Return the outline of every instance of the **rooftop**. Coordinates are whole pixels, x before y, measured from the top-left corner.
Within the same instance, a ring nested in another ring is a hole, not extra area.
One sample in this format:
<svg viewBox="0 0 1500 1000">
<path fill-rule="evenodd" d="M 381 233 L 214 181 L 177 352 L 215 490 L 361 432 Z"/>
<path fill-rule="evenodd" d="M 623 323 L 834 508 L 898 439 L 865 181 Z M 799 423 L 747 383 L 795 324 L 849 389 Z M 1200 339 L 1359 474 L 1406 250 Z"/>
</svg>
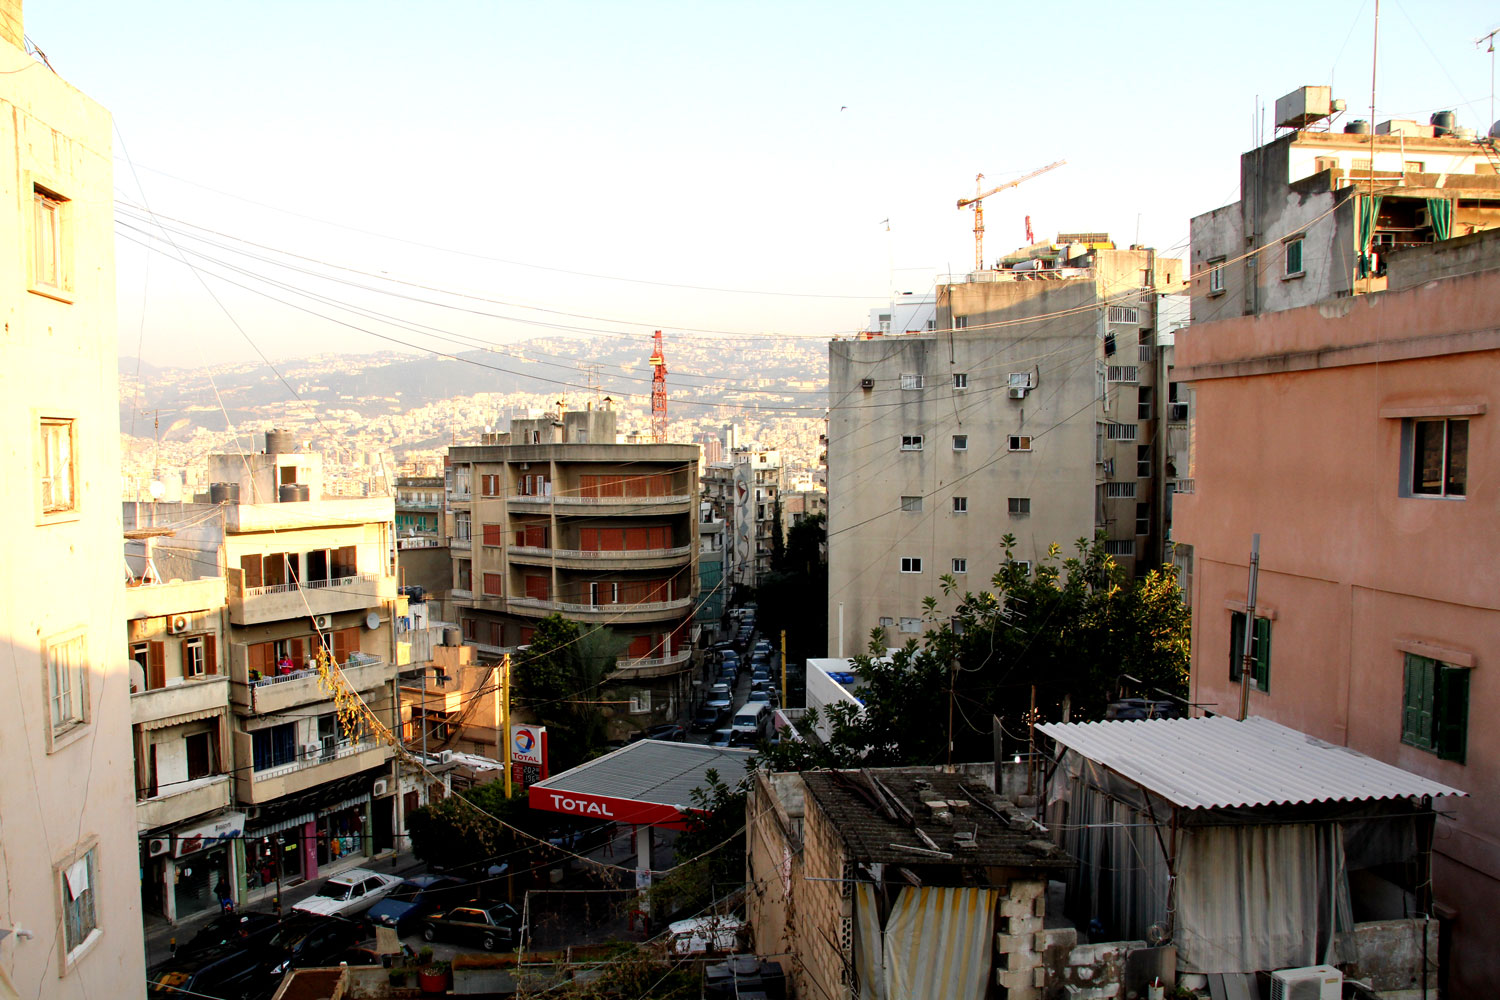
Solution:
<svg viewBox="0 0 1500 1000">
<path fill-rule="evenodd" d="M 1030 816 L 976 777 L 924 768 L 892 768 L 855 771 L 814 771 L 801 774 L 808 794 L 828 818 L 856 862 L 865 863 L 1042 868 L 1071 868 L 1075 862 L 1050 841 Z"/>
<path fill-rule="evenodd" d="M 692 807 L 692 792 L 708 785 L 707 771 L 714 770 L 722 781 L 732 785 L 741 778 L 754 751 L 723 748 L 661 740 L 641 740 L 530 786 L 530 798 L 533 808 L 618 819 L 628 818 L 618 811 L 604 812 L 597 809 L 581 809 L 552 801 L 555 797 L 586 796 L 598 799 L 601 807 L 622 806 L 660 807 L 640 816 L 640 822 L 669 823 L 679 821 Z"/>
<path fill-rule="evenodd" d="M 1184 809 L 1211 809 L 1432 797 L 1467 794 L 1385 763 L 1346 747 L 1331 744 L 1260 717 L 1239 720 L 1216 716 L 1200 718 L 1041 724 L 1036 729 L 1059 743 Z"/>
</svg>

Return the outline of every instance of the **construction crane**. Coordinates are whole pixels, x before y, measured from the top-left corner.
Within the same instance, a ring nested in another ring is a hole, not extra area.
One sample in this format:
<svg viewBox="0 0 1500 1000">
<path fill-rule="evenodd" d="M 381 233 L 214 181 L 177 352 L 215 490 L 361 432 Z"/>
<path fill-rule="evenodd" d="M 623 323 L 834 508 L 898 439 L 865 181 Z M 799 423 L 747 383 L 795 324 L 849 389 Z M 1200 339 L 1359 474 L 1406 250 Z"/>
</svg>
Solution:
<svg viewBox="0 0 1500 1000">
<path fill-rule="evenodd" d="M 983 270 L 983 200 L 998 192 L 1018 185 L 1026 181 L 1064 165 L 1066 161 L 1060 160 L 983 192 L 981 188 L 985 174 L 976 174 L 976 195 L 972 198 L 962 198 L 957 201 L 957 207 L 961 209 L 972 206 L 974 213 L 975 255 L 975 272 Z"/>
<path fill-rule="evenodd" d="M 651 402 L 652 408 L 652 441 L 658 444 L 666 443 L 668 422 L 667 413 L 666 371 L 661 330 L 656 330 L 654 336 L 654 347 L 649 362 L 653 369 Z"/>
</svg>

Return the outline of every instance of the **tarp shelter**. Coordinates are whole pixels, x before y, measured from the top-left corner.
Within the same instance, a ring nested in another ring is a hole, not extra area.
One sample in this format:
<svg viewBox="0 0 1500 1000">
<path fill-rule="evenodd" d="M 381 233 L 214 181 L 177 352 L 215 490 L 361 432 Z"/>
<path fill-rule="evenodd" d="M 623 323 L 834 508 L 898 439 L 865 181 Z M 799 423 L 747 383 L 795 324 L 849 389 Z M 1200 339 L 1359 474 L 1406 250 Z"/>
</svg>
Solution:
<svg viewBox="0 0 1500 1000">
<path fill-rule="evenodd" d="M 1261 718 L 1206 717 L 1041 725 L 1036 728 L 1057 743 L 1046 788 L 1049 823 L 1080 866 L 1068 879 L 1069 913 L 1085 926 L 1096 920 L 1118 937 L 1174 942 L 1184 971 L 1231 973 L 1353 961 L 1355 921 L 1407 917 L 1429 911 L 1429 852 L 1434 822 L 1432 799 L 1463 792 Z"/>
<path fill-rule="evenodd" d="M 657 740 L 642 740 L 532 785 L 528 793 L 532 808 L 588 818 L 640 825 L 682 828 L 694 808 L 692 794 L 695 789 L 708 789 L 708 771 L 716 771 L 720 780 L 732 786 L 742 778 L 754 751 Z"/>
</svg>

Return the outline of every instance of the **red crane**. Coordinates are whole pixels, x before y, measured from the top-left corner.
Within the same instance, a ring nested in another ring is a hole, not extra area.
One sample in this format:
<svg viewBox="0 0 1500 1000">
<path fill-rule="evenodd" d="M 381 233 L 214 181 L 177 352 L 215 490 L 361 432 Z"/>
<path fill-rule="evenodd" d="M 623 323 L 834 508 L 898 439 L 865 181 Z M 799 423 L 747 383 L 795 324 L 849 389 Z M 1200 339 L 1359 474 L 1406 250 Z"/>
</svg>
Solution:
<svg viewBox="0 0 1500 1000">
<path fill-rule="evenodd" d="M 653 370 L 651 403 L 652 407 L 652 443 L 666 443 L 668 422 L 667 409 L 666 376 L 667 371 L 664 356 L 661 330 L 655 330 L 653 352 L 649 360 Z"/>
</svg>

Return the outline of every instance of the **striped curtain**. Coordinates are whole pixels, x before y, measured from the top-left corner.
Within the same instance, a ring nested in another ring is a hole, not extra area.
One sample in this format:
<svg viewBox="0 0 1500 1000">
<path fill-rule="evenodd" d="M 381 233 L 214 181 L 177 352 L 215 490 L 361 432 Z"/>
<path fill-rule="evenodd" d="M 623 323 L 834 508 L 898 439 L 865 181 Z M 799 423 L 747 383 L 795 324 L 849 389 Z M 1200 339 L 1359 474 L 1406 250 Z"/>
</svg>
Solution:
<svg viewBox="0 0 1500 1000">
<path fill-rule="evenodd" d="M 855 960 L 862 1000 L 984 1000 L 992 971 L 994 915 L 999 895 L 996 889 L 936 887 L 902 888 L 881 931 L 874 886 L 864 882 L 857 886 Z"/>
</svg>

